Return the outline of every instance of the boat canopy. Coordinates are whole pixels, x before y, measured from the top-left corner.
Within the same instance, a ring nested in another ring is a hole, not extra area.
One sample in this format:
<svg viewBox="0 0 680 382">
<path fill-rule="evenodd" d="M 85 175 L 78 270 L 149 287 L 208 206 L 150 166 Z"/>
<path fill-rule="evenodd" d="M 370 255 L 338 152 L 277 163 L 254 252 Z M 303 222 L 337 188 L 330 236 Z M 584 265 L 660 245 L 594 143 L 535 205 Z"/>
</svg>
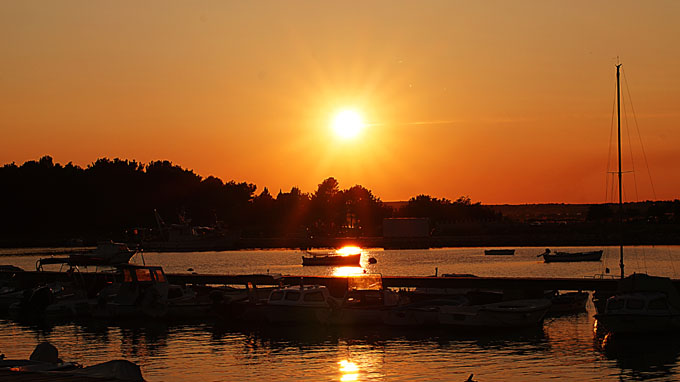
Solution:
<svg viewBox="0 0 680 382">
<path fill-rule="evenodd" d="M 353 275 L 348 278 L 348 290 L 383 290 L 382 281 L 382 275 L 378 274 L 362 274 L 360 275 Z"/>
<path fill-rule="evenodd" d="M 166 283 L 167 280 L 161 267 L 157 266 L 127 266 L 122 268 L 123 278 L 123 282 L 128 283 L 143 282 L 147 282 Z"/>
<path fill-rule="evenodd" d="M 647 292 L 662 292 L 666 294 L 670 305 L 680 307 L 680 295 L 670 278 L 664 277 L 652 276 L 645 274 L 639 274 L 635 273 L 619 281 L 619 292 L 622 293 Z"/>
</svg>

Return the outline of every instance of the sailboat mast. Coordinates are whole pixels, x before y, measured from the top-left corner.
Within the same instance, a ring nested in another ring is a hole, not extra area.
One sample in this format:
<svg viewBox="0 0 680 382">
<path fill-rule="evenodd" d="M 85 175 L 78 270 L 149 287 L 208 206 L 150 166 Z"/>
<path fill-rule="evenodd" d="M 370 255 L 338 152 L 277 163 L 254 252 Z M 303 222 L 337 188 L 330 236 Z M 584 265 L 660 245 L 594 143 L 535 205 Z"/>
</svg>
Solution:
<svg viewBox="0 0 680 382">
<path fill-rule="evenodd" d="M 618 136 L 618 183 L 619 205 L 619 223 L 620 245 L 620 270 L 622 280 L 624 277 L 623 245 L 623 213 L 622 190 L 622 182 L 621 159 L 621 129 L 620 96 L 620 70 L 621 64 L 616 64 L 617 94 L 617 114 Z"/>
</svg>

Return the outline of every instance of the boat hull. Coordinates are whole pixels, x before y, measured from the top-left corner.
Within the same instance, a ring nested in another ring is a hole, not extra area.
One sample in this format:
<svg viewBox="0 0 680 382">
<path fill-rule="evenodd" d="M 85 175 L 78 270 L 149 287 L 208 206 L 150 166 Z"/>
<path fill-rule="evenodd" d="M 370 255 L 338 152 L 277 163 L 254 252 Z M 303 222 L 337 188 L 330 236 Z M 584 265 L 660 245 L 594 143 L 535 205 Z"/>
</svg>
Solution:
<svg viewBox="0 0 680 382">
<path fill-rule="evenodd" d="M 577 253 L 572 253 L 558 252 L 554 254 L 545 254 L 543 255 L 545 263 L 558 262 L 573 262 L 596 261 L 600 261 L 602 256 L 603 250 L 594 251 Z"/>
<path fill-rule="evenodd" d="M 541 324 L 550 306 L 550 301 L 544 300 L 522 300 L 482 305 L 462 306 L 449 306 L 441 308 L 438 317 L 439 323 L 443 325 L 457 327 L 502 328 L 511 328 L 536 326 Z"/>
<path fill-rule="evenodd" d="M 321 318 L 326 315 L 330 308 L 328 307 L 315 307 L 272 305 L 266 305 L 262 307 L 265 320 L 269 323 L 288 324 L 321 324 Z"/>
<path fill-rule="evenodd" d="M 607 332 L 624 334 L 643 333 L 660 333 L 680 330 L 680 314 L 647 315 L 631 314 L 597 314 L 595 316 L 598 325 L 598 329 L 602 328 Z"/>
<path fill-rule="evenodd" d="M 551 300 L 552 304 L 549 310 L 549 314 L 564 314 L 584 312 L 586 311 L 586 306 L 589 296 L 588 292 L 568 292 L 566 293 L 561 293 L 555 296 Z"/>
<path fill-rule="evenodd" d="M 337 255 L 320 256 L 306 257 L 302 256 L 302 265 L 305 266 L 359 266 L 360 264 L 361 254 L 356 254 L 347 256 Z"/>
<path fill-rule="evenodd" d="M 485 255 L 514 255 L 515 251 L 514 249 L 497 249 L 495 250 L 486 250 L 484 251 Z"/>
</svg>

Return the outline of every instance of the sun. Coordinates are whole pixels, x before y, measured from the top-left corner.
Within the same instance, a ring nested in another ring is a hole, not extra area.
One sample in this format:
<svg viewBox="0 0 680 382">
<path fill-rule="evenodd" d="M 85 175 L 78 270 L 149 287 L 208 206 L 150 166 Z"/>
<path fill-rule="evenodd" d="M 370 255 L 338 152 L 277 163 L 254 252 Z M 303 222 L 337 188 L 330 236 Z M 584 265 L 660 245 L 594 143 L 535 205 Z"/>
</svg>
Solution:
<svg viewBox="0 0 680 382">
<path fill-rule="evenodd" d="M 332 128 L 335 133 L 339 138 L 346 139 L 356 138 L 364 127 L 364 124 L 360 115 L 357 111 L 349 109 L 341 110 L 333 117 Z"/>
</svg>

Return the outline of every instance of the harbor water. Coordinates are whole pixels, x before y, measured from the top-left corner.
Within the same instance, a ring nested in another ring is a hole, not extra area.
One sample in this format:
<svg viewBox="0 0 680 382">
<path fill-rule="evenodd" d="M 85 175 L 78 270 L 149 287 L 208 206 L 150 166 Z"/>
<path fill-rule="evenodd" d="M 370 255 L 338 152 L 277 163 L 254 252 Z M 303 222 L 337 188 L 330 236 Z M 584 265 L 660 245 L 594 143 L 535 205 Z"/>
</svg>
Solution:
<svg viewBox="0 0 680 382">
<path fill-rule="evenodd" d="M 311 381 L 465 381 L 471 373 L 476 381 L 543 381 L 551 379 L 569 381 L 680 381 L 680 337 L 669 334 L 606 339 L 594 334 L 594 308 L 590 300 L 585 313 L 546 318 L 542 327 L 507 331 L 456 331 L 438 328 L 414 329 L 381 327 L 257 326 L 230 324 L 216 320 L 180 323 L 144 321 L 105 322 L 93 320 L 25 325 L 0 316 L 0 351 L 8 358 L 26 358 L 38 343 L 46 340 L 58 347 L 60 358 L 89 365 L 113 359 L 125 359 L 137 363 L 148 381 L 306 380 Z M 301 251 L 285 250 L 185 253 L 145 253 L 143 259 L 137 254 L 132 262 L 163 266 L 167 273 L 325 275 L 343 275 L 355 272 L 380 273 L 387 276 L 425 276 L 446 273 L 517 277 L 612 277 L 619 274 L 619 247 L 605 247 L 602 262 L 562 263 L 544 263 L 538 256 L 545 248 L 517 248 L 514 256 L 485 256 L 482 248 L 450 248 L 423 250 L 398 250 L 364 249 L 361 269 L 340 267 L 301 267 Z M 680 255 L 679 246 L 639 246 L 625 249 L 626 275 L 634 272 L 679 278 L 680 266 L 672 260 Z M 35 249 L 0 250 L 0 264 L 10 264 L 30 271 L 41 256 Z M 563 247 L 550 250 L 585 251 L 593 248 Z M 367 263 L 370 256 L 378 261 L 374 264 Z"/>
</svg>

